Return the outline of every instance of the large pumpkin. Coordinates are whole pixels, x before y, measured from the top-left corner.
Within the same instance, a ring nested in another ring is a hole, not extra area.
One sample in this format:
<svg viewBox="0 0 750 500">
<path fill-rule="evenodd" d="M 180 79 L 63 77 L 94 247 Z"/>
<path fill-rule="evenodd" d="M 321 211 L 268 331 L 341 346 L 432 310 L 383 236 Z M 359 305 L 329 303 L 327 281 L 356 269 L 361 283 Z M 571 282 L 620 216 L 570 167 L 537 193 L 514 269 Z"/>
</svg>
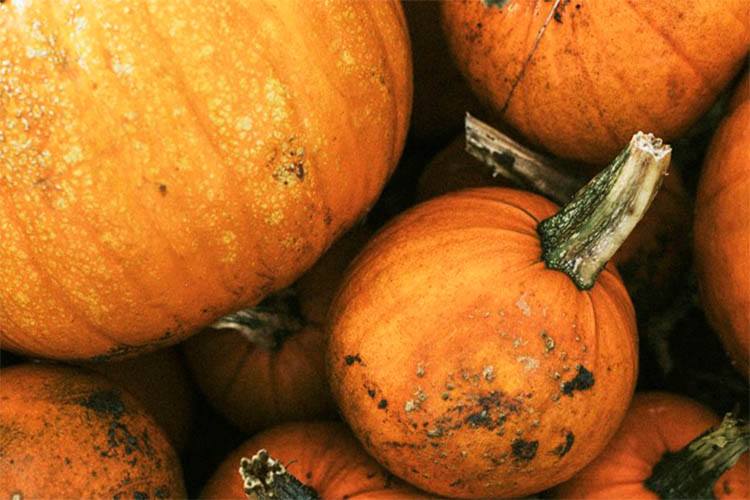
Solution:
<svg viewBox="0 0 750 500">
<path fill-rule="evenodd" d="M 183 346 L 188 364 L 198 385 L 212 405 L 243 431 L 249 433 L 286 421 L 331 417 L 336 413 L 325 375 L 325 316 L 345 268 L 370 236 L 370 230 L 360 225 L 340 239 L 315 266 L 291 287 L 283 292 L 268 298 L 253 310 L 244 311 L 248 316 L 237 315 L 234 321 L 225 321 L 189 339 Z"/>
<path fill-rule="evenodd" d="M 193 413 L 193 388 L 179 351 L 175 348 L 168 348 L 133 358 L 107 363 L 88 363 L 81 365 L 91 370 L 100 373 L 138 398 L 142 405 L 164 430 L 176 450 L 180 451 L 184 449 L 190 436 Z"/>
<path fill-rule="evenodd" d="M 706 111 L 746 58 L 750 36 L 750 4 L 745 0 L 708 1 L 702 0 L 673 1 L 569 0 L 540 1 L 522 0 L 456 0 L 443 3 L 443 21 L 455 59 L 475 92 L 503 118 L 531 140 L 557 155 L 599 164 L 606 162 L 636 130 L 648 130 L 668 140 L 679 136 Z"/>
<path fill-rule="evenodd" d="M 746 77 L 742 84 L 740 92 L 744 99 L 736 98 L 733 102 L 732 111 L 722 124 L 713 139 L 708 152 L 698 189 L 694 230 L 694 243 L 697 271 L 702 302 L 710 323 L 718 333 L 725 348 L 742 373 L 748 375 L 750 350 L 750 102 L 746 88 L 749 83 Z"/>
<path fill-rule="evenodd" d="M 306 486 L 313 489 L 318 496 L 276 497 L 303 500 L 307 498 L 356 499 L 415 499 L 426 498 L 423 494 L 396 480 L 366 453 L 344 425 L 337 422 L 300 422 L 277 426 L 253 437 L 228 456 L 209 481 L 201 494 L 203 499 L 232 499 L 245 500 L 244 483 L 238 471 L 242 458 L 250 458 L 263 448 L 290 473 Z"/>
<path fill-rule="evenodd" d="M 0 497 L 6 498 L 184 498 L 185 494 L 179 462 L 164 433 L 144 410 L 135 398 L 100 376 L 75 369 L 46 365 L 23 364 L 3 369 L 0 392 Z"/>
<path fill-rule="evenodd" d="M 0 330 L 5 349 L 57 358 L 85 358 L 121 355 L 159 344 L 174 343 L 220 316 L 257 303 L 265 294 L 288 285 L 316 260 L 333 240 L 373 203 L 401 153 L 409 118 L 411 86 L 409 43 L 399 2 L 334 1 L 328 2 L 242 0 L 237 2 L 151 1 L 135 4 L 109 0 L 84 0 L 71 3 L 10 0 L 0 3 L 0 219 Z"/>
<path fill-rule="evenodd" d="M 453 497 L 521 496 L 545 489 L 570 477 L 598 454 L 615 431 L 630 402 L 637 372 L 637 335 L 632 305 L 614 266 L 604 264 L 646 207 L 668 161 L 668 153 L 643 135 L 554 218 L 556 205 L 537 195 L 503 188 L 480 188 L 456 192 L 426 202 L 401 215 L 378 234 L 355 260 L 331 308 L 328 365 L 331 387 L 342 414 L 367 450 L 394 474 L 432 493 Z"/>
<path fill-rule="evenodd" d="M 720 420 L 712 411 L 692 400 L 672 394 L 655 392 L 637 394 L 620 428 L 602 453 L 589 465 L 567 482 L 554 489 L 553 498 L 654 500 L 665 497 L 654 492 L 646 483 L 655 479 L 655 474 L 659 474 L 658 464 L 668 457 L 674 457 L 692 441 L 719 424 Z M 709 480 L 710 475 L 701 465 L 716 468 L 720 461 L 717 457 L 688 465 L 689 456 L 680 456 L 684 463 L 681 473 L 690 473 L 704 484 L 690 484 L 688 488 L 698 486 L 712 490 L 712 497 L 718 499 L 746 499 L 750 497 L 750 464 L 746 453 L 739 462 L 719 477 L 713 485 Z M 660 479 L 662 488 L 668 484 L 682 488 L 686 487 L 686 478 L 678 475 L 670 478 L 661 473 Z M 667 498 L 708 498 L 695 490 L 689 494 L 683 489 Z M 714 438 L 716 443 L 721 443 L 728 448 L 721 438 Z M 716 446 L 712 452 L 720 451 L 722 446 Z M 745 436 L 738 439 L 747 439 L 747 430 Z"/>
</svg>

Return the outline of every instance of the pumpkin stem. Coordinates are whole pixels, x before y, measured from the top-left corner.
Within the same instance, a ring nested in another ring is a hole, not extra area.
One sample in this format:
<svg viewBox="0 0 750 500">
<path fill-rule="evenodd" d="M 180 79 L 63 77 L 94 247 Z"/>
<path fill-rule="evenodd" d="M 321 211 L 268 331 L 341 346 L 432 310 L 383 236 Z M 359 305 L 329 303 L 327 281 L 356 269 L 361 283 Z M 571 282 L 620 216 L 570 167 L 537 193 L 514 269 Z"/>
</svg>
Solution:
<svg viewBox="0 0 750 500">
<path fill-rule="evenodd" d="M 616 252 L 645 213 L 659 188 L 670 162 L 671 148 L 653 135 L 639 132 L 634 135 L 629 144 L 612 163 L 575 194 L 574 198 L 555 215 L 541 222 L 537 228 L 542 244 L 542 258 L 548 267 L 566 273 L 582 291 L 590 289 L 607 262 Z"/>
<path fill-rule="evenodd" d="M 733 418 L 729 413 L 718 428 L 710 430 L 695 439 L 682 449 L 675 453 L 666 453 L 654 467 L 651 475 L 644 483 L 646 487 L 664 499 L 690 498 L 695 499 L 715 499 L 713 492 L 715 483 L 723 473 L 735 465 L 741 455 L 747 451 L 750 446 L 750 426 Z"/>
<path fill-rule="evenodd" d="M 211 325 L 211 329 L 228 329 L 237 331 L 251 342 L 270 350 L 278 350 L 286 338 L 302 329 L 305 323 L 300 310 L 296 294 L 291 287 L 268 297 L 255 307 L 241 310 L 237 312 L 223 317 Z"/>
<path fill-rule="evenodd" d="M 266 449 L 261 449 L 250 459 L 243 457 L 240 462 L 239 472 L 244 484 L 244 491 L 248 499 L 256 499 L 260 500 L 273 499 L 286 500 L 290 499 L 301 500 L 316 500 L 320 498 L 315 490 L 301 483 L 298 479 L 288 472 L 284 466 L 277 460 L 270 456 Z"/>
<path fill-rule="evenodd" d="M 532 191 L 542 195 L 561 205 L 566 204 L 585 183 L 584 178 L 579 178 L 566 171 L 566 166 L 558 161 L 535 152 L 521 145 L 496 129 L 467 113 L 465 120 L 466 151 L 476 158 L 494 169 L 493 177 L 501 176 L 520 188 Z"/>
</svg>

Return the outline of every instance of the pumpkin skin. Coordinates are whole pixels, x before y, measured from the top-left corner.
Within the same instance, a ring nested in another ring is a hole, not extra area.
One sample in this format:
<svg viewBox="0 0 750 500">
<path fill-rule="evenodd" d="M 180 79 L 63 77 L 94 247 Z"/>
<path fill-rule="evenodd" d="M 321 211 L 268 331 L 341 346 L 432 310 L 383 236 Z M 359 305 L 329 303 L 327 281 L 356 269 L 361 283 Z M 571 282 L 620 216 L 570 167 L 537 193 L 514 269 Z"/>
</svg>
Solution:
<svg viewBox="0 0 750 500">
<path fill-rule="evenodd" d="M 193 392 L 187 371 L 177 348 L 168 348 L 129 359 L 108 363 L 87 363 L 82 366 L 101 374 L 119 386 L 124 388 L 134 395 L 165 432 L 176 450 L 180 451 L 184 449 L 188 441 L 192 425 L 193 409 Z"/>
<path fill-rule="evenodd" d="M 721 421 L 711 410 L 690 399 L 669 393 L 652 392 L 636 394 L 632 404 L 620 428 L 602 453 L 590 464 L 571 479 L 553 490 L 553 498 L 570 498 L 605 499 L 620 498 L 657 500 L 659 496 L 645 487 L 643 483 L 651 476 L 652 469 L 665 453 L 678 451 L 711 427 L 718 425 Z M 735 466 L 723 474 L 714 486 L 714 494 L 717 499 L 745 499 L 750 496 L 749 461 L 746 453 Z"/>
<path fill-rule="evenodd" d="M 709 322 L 716 331 L 737 369 L 747 375 L 749 370 L 750 342 L 750 202 L 750 141 L 750 102 L 745 92 L 745 100 L 741 103 L 735 101 L 733 110 L 720 126 L 711 142 L 697 191 L 694 231 L 695 261 L 701 299 Z"/>
<path fill-rule="evenodd" d="M 144 410 L 136 399 L 99 375 L 72 368 L 39 364 L 25 364 L 3 369 L 0 391 L 0 441 L 2 448 L 0 455 L 0 495 L 4 498 L 92 498 L 157 498 L 184 498 L 185 494 L 179 462 L 164 433 Z"/>
<path fill-rule="evenodd" d="M 666 307 L 679 291 L 690 262 L 691 247 L 690 240 L 677 233 L 692 222 L 693 206 L 678 169 L 673 165 L 648 211 L 611 260 L 618 267 L 640 320 Z M 417 198 L 423 200 L 466 188 L 491 186 L 511 187 L 511 183 L 501 176 L 493 177 L 491 169 L 465 151 L 465 139 L 460 135 L 427 165 L 420 177 L 417 189 Z"/>
<path fill-rule="evenodd" d="M 394 499 L 418 499 L 427 497 L 410 487 L 392 479 L 389 473 L 367 455 L 360 445 L 343 424 L 336 422 L 304 422 L 279 425 L 253 437 L 244 443 L 224 461 L 209 481 L 201 494 L 202 499 L 232 499 L 245 500 L 242 481 L 237 472 L 242 457 L 251 457 L 260 449 L 267 449 L 272 456 L 287 466 L 287 470 L 303 483 L 315 489 L 321 498 Z"/>
<path fill-rule="evenodd" d="M 648 130 L 668 141 L 679 136 L 708 109 L 745 60 L 750 39 L 750 8 L 745 0 L 714 2 L 695 0 L 677 3 L 662 0 L 646 2 L 607 0 L 570 2 L 566 0 L 552 2 L 460 0 L 442 3 L 443 22 L 454 57 L 473 90 L 503 118 L 530 140 L 559 156 L 596 164 L 608 162 L 636 130 Z"/>
<path fill-rule="evenodd" d="M 364 226 L 358 226 L 337 242 L 310 271 L 293 286 L 302 322 L 301 330 L 285 335 L 274 350 L 251 341 L 234 329 L 209 329 L 189 339 L 184 345 L 186 360 L 196 382 L 211 404 L 246 434 L 286 421 L 303 420 L 335 416 L 335 405 L 331 396 L 325 372 L 325 356 L 326 334 L 324 326 L 328 308 L 345 268 L 371 235 L 371 231 Z"/>
<path fill-rule="evenodd" d="M 165 5 L 151 0 L 138 7 L 111 0 L 85 0 L 76 3 L 7 1 L 0 4 L 0 42 L 4 47 L 0 77 L 0 155 L 5 159 L 0 167 L 0 332 L 6 349 L 53 358 L 78 359 L 116 357 L 177 342 L 223 315 L 258 303 L 266 294 L 289 285 L 321 255 L 331 242 L 371 206 L 401 154 L 409 118 L 411 95 L 411 65 L 405 21 L 399 2 L 338 1 L 329 4 L 289 1 L 196 2 L 177 0 Z"/>
<path fill-rule="evenodd" d="M 520 496 L 542 490 L 567 479 L 597 455 L 615 431 L 628 406 L 634 387 L 637 368 L 637 340 L 633 308 L 614 267 L 608 264 L 591 290 L 582 293 L 567 275 L 545 268 L 536 227 L 539 221 L 555 213 L 556 206 L 540 196 L 502 188 L 484 188 L 457 192 L 420 204 L 393 221 L 372 240 L 354 262 L 331 309 L 328 367 L 331 388 L 342 414 L 369 453 L 394 474 L 429 492 L 454 498 Z"/>
</svg>

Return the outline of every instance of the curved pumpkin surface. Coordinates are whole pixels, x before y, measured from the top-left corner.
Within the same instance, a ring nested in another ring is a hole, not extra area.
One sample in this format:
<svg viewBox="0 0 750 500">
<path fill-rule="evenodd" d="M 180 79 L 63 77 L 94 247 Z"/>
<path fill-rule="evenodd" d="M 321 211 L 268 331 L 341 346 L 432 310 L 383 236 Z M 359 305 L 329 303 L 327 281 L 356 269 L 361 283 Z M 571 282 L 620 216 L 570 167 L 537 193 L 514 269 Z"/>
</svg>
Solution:
<svg viewBox="0 0 750 500">
<path fill-rule="evenodd" d="M 84 0 L 76 3 L 7 1 L 0 4 L 0 43 L 5 47 L 0 65 L 0 223 L 0 330 L 7 349 L 57 358 L 109 357 L 176 342 L 227 313 L 256 304 L 268 293 L 289 284 L 314 262 L 334 239 L 373 203 L 403 149 L 411 99 L 411 66 L 405 21 L 399 2 L 334 1 L 330 3 L 291 1 L 196 2 L 185 0 L 133 4 L 110 0 Z"/>
<path fill-rule="evenodd" d="M 744 100 L 720 126 L 709 148 L 698 189 L 694 230 L 694 244 L 698 277 L 701 297 L 709 322 L 719 335 L 722 343 L 739 370 L 746 375 L 749 369 L 750 337 L 750 100 Z"/>
<path fill-rule="evenodd" d="M 639 318 L 665 307 L 678 291 L 688 267 L 690 255 L 690 241 L 678 233 L 690 224 L 693 212 L 693 206 L 678 169 L 672 166 L 648 211 L 611 260 L 621 273 Z M 493 170 L 465 151 L 465 139 L 461 135 L 435 156 L 425 168 L 418 181 L 417 194 L 420 201 L 461 189 L 492 186 L 511 187 L 511 183 L 501 176 L 493 176 Z"/>
<path fill-rule="evenodd" d="M 613 266 L 609 263 L 591 290 L 581 292 L 567 275 L 546 268 L 536 227 L 541 220 L 556 213 L 556 206 L 540 196 L 498 187 L 461 191 L 423 203 L 401 216 L 375 237 L 355 261 L 331 309 L 331 334 L 327 359 L 331 387 L 342 414 L 367 450 L 394 474 L 430 492 L 451 497 L 523 496 L 564 481 L 598 454 L 615 431 L 628 406 L 636 379 L 637 343 L 634 314 L 630 300 Z"/>
<path fill-rule="evenodd" d="M 392 499 L 411 499 L 426 498 L 423 494 L 396 480 L 366 453 L 344 425 L 337 422 L 305 422 L 280 425 L 255 436 L 243 444 L 225 460 L 209 481 L 201 494 L 202 499 L 231 499 L 246 500 L 242 480 L 237 471 L 242 457 L 251 457 L 261 449 L 267 449 L 270 455 L 285 465 L 288 471 L 304 484 L 315 489 L 320 498 Z"/>
<path fill-rule="evenodd" d="M 557 155 L 593 163 L 603 163 L 612 157 L 636 130 L 648 130 L 667 140 L 677 137 L 705 112 L 745 60 L 750 39 L 750 6 L 743 0 L 716 2 L 693 0 L 677 3 L 664 0 L 646 2 L 613 0 L 579 1 L 558 0 L 546 2 L 523 0 L 495 1 L 462 0 L 443 3 L 443 21 L 454 56 L 473 90 L 505 119 L 528 138 Z"/>
<path fill-rule="evenodd" d="M 292 295 L 278 299 L 289 303 L 288 311 L 273 311 L 280 304 L 272 300 L 268 302 L 272 314 L 292 314 L 300 330 L 290 331 L 284 324 L 268 335 L 274 337 L 265 343 L 247 337 L 235 329 L 209 329 L 189 339 L 183 346 L 187 361 L 197 383 L 212 405 L 247 434 L 285 421 L 314 419 L 335 415 L 335 408 L 325 375 L 325 316 L 345 268 L 370 236 L 371 231 L 363 226 L 359 226 L 340 239 L 290 290 Z"/>
<path fill-rule="evenodd" d="M 651 476 L 653 468 L 666 453 L 678 451 L 710 428 L 719 424 L 720 420 L 711 410 L 692 400 L 674 394 L 654 392 L 636 394 L 632 404 L 621 426 L 604 451 L 589 465 L 567 482 L 553 489 L 553 498 L 574 498 L 601 499 L 626 498 L 636 500 L 657 500 L 659 496 L 645 487 L 644 482 Z M 745 499 L 750 495 L 749 463 L 747 453 L 736 465 L 721 476 L 713 488 L 716 499 Z"/>
<path fill-rule="evenodd" d="M 184 498 L 185 494 L 179 462 L 164 433 L 146 413 L 134 397 L 113 385 L 102 377 L 78 370 L 56 366 L 26 364 L 3 369 L 0 391 L 0 469 L 0 496 L 6 498 Z"/>
<path fill-rule="evenodd" d="M 87 363 L 82 366 L 99 373 L 135 395 L 149 413 L 164 430 L 176 450 L 183 450 L 188 442 L 192 425 L 193 407 L 193 391 L 187 370 L 183 364 L 179 351 L 175 347 L 120 361 L 108 363 Z"/>
</svg>

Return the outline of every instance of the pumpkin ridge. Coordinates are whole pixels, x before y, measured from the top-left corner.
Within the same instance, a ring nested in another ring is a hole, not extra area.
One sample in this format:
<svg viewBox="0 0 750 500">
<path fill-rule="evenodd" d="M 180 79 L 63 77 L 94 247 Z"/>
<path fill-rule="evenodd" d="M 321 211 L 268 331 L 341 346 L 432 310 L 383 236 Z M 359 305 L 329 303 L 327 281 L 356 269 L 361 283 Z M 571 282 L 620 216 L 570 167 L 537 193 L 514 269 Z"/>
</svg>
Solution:
<svg viewBox="0 0 750 500">
<path fill-rule="evenodd" d="M 553 18 L 555 12 L 562 0 L 555 0 L 555 2 L 551 7 L 543 24 L 538 31 L 531 49 L 527 55 L 518 74 L 511 86 L 510 90 L 506 99 L 499 111 L 500 115 L 504 115 L 514 94 L 516 88 L 520 83 L 525 75 L 526 70 L 539 46 L 542 38 L 549 24 Z M 531 16 L 531 23 L 533 23 L 534 16 Z"/>
<path fill-rule="evenodd" d="M 645 22 L 653 32 L 657 34 L 672 50 L 700 79 L 703 86 L 713 92 L 717 92 L 722 89 L 714 88 L 710 79 L 688 58 L 686 53 L 679 47 L 674 39 L 650 18 L 637 8 L 632 0 L 626 0 L 624 3 Z"/>
</svg>

